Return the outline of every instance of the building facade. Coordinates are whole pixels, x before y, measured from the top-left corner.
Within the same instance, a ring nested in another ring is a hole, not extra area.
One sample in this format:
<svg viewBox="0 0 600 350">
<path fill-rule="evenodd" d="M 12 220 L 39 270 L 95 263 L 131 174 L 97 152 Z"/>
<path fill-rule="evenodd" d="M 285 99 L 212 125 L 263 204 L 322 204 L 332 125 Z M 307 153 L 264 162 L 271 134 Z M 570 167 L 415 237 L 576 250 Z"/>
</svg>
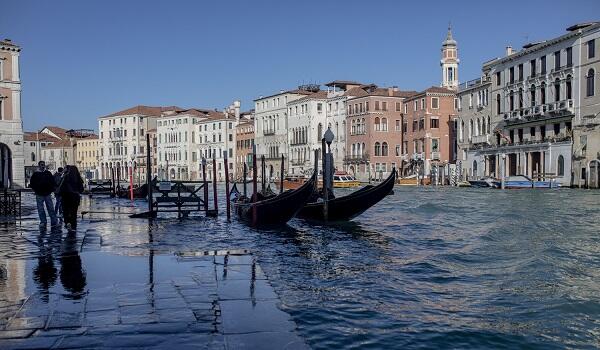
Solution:
<svg viewBox="0 0 600 350">
<path fill-rule="evenodd" d="M 156 132 L 158 139 L 157 146 L 158 172 L 159 178 L 163 179 L 178 180 L 194 180 L 198 179 L 198 161 L 196 141 L 196 125 L 198 121 L 206 117 L 209 112 L 191 109 L 165 115 L 158 120 Z"/>
<path fill-rule="evenodd" d="M 535 179 L 554 179 L 563 186 L 585 184 L 588 171 L 587 163 L 592 161 L 581 151 L 587 147 L 581 145 L 586 142 L 586 126 L 581 113 L 592 116 L 595 107 L 594 96 L 585 97 L 589 71 L 588 65 L 593 64 L 594 58 L 586 59 L 589 41 L 597 34 L 599 25 L 587 23 L 570 27 L 565 35 L 545 41 L 527 44 L 518 53 L 507 47 L 506 56 L 483 64 L 483 75 L 489 82 L 489 110 L 493 137 L 487 142 L 476 144 L 471 142 L 469 146 L 466 173 L 471 174 L 501 177 L 522 174 Z M 588 101 L 587 107 L 582 112 L 582 106 Z M 461 111 L 466 111 L 463 103 Z M 580 157 L 583 161 L 577 162 Z"/>
<path fill-rule="evenodd" d="M 146 151 L 146 131 L 157 128 L 157 120 L 162 116 L 176 113 L 184 109 L 175 106 L 161 107 L 139 106 L 131 108 L 98 118 L 99 128 L 99 153 L 100 179 L 110 179 L 113 172 L 118 172 L 121 179 L 127 175 L 130 167 L 139 168 L 145 167 Z M 146 182 L 146 172 L 141 172 L 140 177 L 141 182 Z"/>
<path fill-rule="evenodd" d="M 581 28 L 583 34 L 577 45 L 580 58 L 578 65 L 579 79 L 578 88 L 580 92 L 579 97 L 579 103 L 575 103 L 576 115 L 581 119 L 574 125 L 573 134 L 573 177 L 572 181 L 573 185 L 579 187 L 600 188 L 600 65 L 600 25 L 595 24 Z"/>
<path fill-rule="evenodd" d="M 86 179 L 98 179 L 100 170 L 98 164 L 99 157 L 98 153 L 99 147 L 99 139 L 97 135 L 91 135 L 85 138 L 78 139 L 75 145 L 75 162 L 79 169 L 82 176 Z"/>
<path fill-rule="evenodd" d="M 236 127 L 235 139 L 236 143 L 235 156 L 235 166 L 234 179 L 243 179 L 244 163 L 247 167 L 247 177 L 252 177 L 252 157 L 254 142 L 254 111 L 249 112 L 241 113 L 239 121 Z"/>
<path fill-rule="evenodd" d="M 20 76 L 19 59 L 21 48 L 13 43 L 9 39 L 0 40 L 0 188 L 21 188 L 25 186 L 23 133 L 21 115 L 21 83 Z"/>
<path fill-rule="evenodd" d="M 402 124 L 402 144 L 401 151 L 403 163 L 402 172 L 404 176 L 415 175 L 432 180 L 440 180 L 443 175 L 448 175 L 449 164 L 454 164 L 456 157 L 455 139 L 456 133 L 455 127 L 457 116 L 457 106 L 455 91 L 446 88 L 432 87 L 405 99 L 403 106 L 404 112 Z"/>
<path fill-rule="evenodd" d="M 399 91 L 397 87 L 381 88 L 373 84 L 368 85 L 362 85 L 348 89 L 347 94 L 353 97 L 347 98 L 347 111 L 346 130 L 347 134 L 346 155 L 344 159 L 344 170 L 354 176 L 361 181 L 379 180 L 387 177 L 393 168 L 400 169 L 402 158 L 401 154 L 402 136 L 401 130 L 402 120 L 402 106 L 404 99 L 410 96 L 415 92 Z"/>
<path fill-rule="evenodd" d="M 289 158 L 288 131 L 288 109 L 287 104 L 293 101 L 318 91 L 318 87 L 311 85 L 301 86 L 297 90 L 282 91 L 276 94 L 254 100 L 255 106 L 255 116 L 254 125 L 256 151 L 258 157 L 265 156 L 267 172 L 278 178 L 280 176 L 281 158 L 281 154 Z"/>
</svg>

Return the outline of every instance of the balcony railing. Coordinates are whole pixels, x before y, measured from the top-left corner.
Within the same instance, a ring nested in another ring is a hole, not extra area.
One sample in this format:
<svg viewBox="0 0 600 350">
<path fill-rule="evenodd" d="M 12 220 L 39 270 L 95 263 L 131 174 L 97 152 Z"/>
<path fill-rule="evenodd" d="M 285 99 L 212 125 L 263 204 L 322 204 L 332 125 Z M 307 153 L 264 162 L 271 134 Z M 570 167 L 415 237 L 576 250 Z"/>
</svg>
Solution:
<svg viewBox="0 0 600 350">
<path fill-rule="evenodd" d="M 542 105 L 538 105 L 533 107 L 527 107 L 505 113 L 504 118 L 507 124 L 516 124 L 538 120 L 542 119 L 559 117 L 568 115 L 574 113 L 573 100 L 571 99 L 547 103 Z"/>
<path fill-rule="evenodd" d="M 265 130 L 264 132 L 263 130 L 263 135 L 266 136 L 275 135 L 275 130 Z"/>
<path fill-rule="evenodd" d="M 481 135 L 473 136 L 471 142 L 474 144 L 478 144 L 485 143 L 490 144 L 490 135 L 488 134 L 484 134 L 486 135 Z"/>
<path fill-rule="evenodd" d="M 363 154 L 365 155 L 348 155 L 344 157 L 344 163 L 360 163 L 367 162 L 369 159 L 369 155 L 367 154 Z"/>
<path fill-rule="evenodd" d="M 419 153 L 413 153 L 412 155 L 412 159 L 415 160 L 421 160 L 425 158 L 423 152 Z"/>
<path fill-rule="evenodd" d="M 440 152 L 431 152 L 431 159 L 434 160 L 440 160 L 441 158 Z"/>
</svg>

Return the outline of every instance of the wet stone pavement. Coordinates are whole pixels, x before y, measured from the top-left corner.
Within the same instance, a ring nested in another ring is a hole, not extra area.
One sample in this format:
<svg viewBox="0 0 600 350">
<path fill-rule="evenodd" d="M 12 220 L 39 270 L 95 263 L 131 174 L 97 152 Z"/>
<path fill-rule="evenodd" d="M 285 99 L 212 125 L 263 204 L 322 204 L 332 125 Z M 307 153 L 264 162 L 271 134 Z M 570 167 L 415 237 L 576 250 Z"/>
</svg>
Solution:
<svg viewBox="0 0 600 350">
<path fill-rule="evenodd" d="M 105 230 L 106 219 L 84 219 L 76 235 L 63 232 L 40 232 L 35 214 L 29 207 L 29 212 L 21 222 L 14 224 L 0 224 L 0 349 L 73 348 L 114 348 L 137 347 L 145 348 L 270 349 L 306 349 L 309 345 L 296 333 L 296 325 L 287 313 L 280 310 L 280 301 L 251 251 L 243 249 L 204 251 L 184 251 L 155 250 L 151 238 L 136 242 L 130 238 L 120 244 L 114 230 Z M 140 225 L 143 221 L 132 221 L 123 217 L 110 217 L 111 227 L 123 227 L 127 231 L 127 225 Z"/>
</svg>

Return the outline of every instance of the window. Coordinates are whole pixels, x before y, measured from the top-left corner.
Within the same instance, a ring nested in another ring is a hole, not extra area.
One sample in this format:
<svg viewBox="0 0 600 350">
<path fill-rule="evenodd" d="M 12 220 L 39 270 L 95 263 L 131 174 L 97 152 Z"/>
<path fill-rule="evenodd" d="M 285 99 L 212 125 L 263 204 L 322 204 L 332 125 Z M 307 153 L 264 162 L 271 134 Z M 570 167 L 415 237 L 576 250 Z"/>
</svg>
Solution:
<svg viewBox="0 0 600 350">
<path fill-rule="evenodd" d="M 375 146 L 375 156 L 381 156 L 381 146 L 379 142 L 376 142 L 374 148 Z"/>
<path fill-rule="evenodd" d="M 423 130 L 425 127 L 424 128 L 425 122 L 424 124 L 425 119 L 423 118 L 422 117 L 419 121 L 419 130 Z"/>
<path fill-rule="evenodd" d="M 413 132 L 417 131 L 418 127 L 418 122 L 417 120 L 413 120 L 412 130 Z"/>
<path fill-rule="evenodd" d="M 396 145 L 395 148 L 395 154 L 397 157 L 401 155 L 401 147 L 400 145 Z"/>
<path fill-rule="evenodd" d="M 556 102 L 560 101 L 560 81 L 557 77 L 554 83 L 554 90 L 555 100 Z"/>
<path fill-rule="evenodd" d="M 387 111 L 387 102 L 382 102 L 382 109 L 383 111 Z"/>
<path fill-rule="evenodd" d="M 566 48 L 566 54 L 567 64 L 566 62 L 567 67 L 571 67 L 572 65 L 572 49 L 573 48 L 570 47 Z"/>
<path fill-rule="evenodd" d="M 496 114 L 500 114 L 501 112 L 500 95 L 501 94 L 497 94 L 496 97 Z"/>
<path fill-rule="evenodd" d="M 523 81 L 523 64 L 519 64 L 518 67 L 518 77 L 519 81 Z"/>
<path fill-rule="evenodd" d="M 547 70 L 546 63 L 546 56 L 542 56 L 540 59 L 540 70 L 541 74 L 546 74 Z"/>
<path fill-rule="evenodd" d="M 536 135 L 536 129 L 535 127 L 531 127 L 530 130 L 530 135 L 532 139 L 534 139 Z"/>
<path fill-rule="evenodd" d="M 572 78 L 569 74 L 566 79 L 566 99 L 572 99 Z"/>
<path fill-rule="evenodd" d="M 591 40 L 587 42 L 588 58 L 589 59 L 591 59 L 595 57 L 595 40 Z"/>
<path fill-rule="evenodd" d="M 536 102 L 536 92 L 535 85 L 531 85 L 530 90 L 530 97 L 531 107 L 535 106 Z"/>
<path fill-rule="evenodd" d="M 369 109 L 369 102 L 367 102 L 369 101 L 365 102 L 365 111 L 367 111 L 368 113 Z"/>
<path fill-rule="evenodd" d="M 432 97 L 431 100 L 431 108 L 434 109 L 439 109 L 439 98 L 437 97 Z"/>
<path fill-rule="evenodd" d="M 555 136 L 559 134 L 560 132 L 560 125 L 559 123 L 555 123 L 554 125 L 553 123 L 554 134 Z"/>
<path fill-rule="evenodd" d="M 560 176 L 564 176 L 564 157 L 561 155 L 560 154 L 557 160 L 557 175 Z"/>
<path fill-rule="evenodd" d="M 435 129 L 439 128 L 439 119 L 436 117 L 432 117 L 430 120 L 430 128 L 437 128 Z"/>
<path fill-rule="evenodd" d="M 530 77 L 535 77 L 536 75 L 536 60 L 534 59 L 530 61 L 530 73 L 531 71 Z"/>
<path fill-rule="evenodd" d="M 510 84 L 513 84 L 514 82 L 515 77 L 514 72 L 514 67 L 510 67 L 509 72 L 509 78 Z"/>
<path fill-rule="evenodd" d="M 317 112 L 322 112 L 322 103 L 317 103 Z"/>
<path fill-rule="evenodd" d="M 501 72 L 496 72 L 495 77 L 496 75 L 496 85 L 499 86 L 501 85 Z"/>
<path fill-rule="evenodd" d="M 396 102 L 395 105 L 395 110 L 398 112 L 402 111 L 401 110 L 401 104 L 400 102 Z"/>
<path fill-rule="evenodd" d="M 511 90 L 509 94 L 509 110 L 512 111 L 514 110 L 514 92 Z"/>
<path fill-rule="evenodd" d="M 379 101 L 375 101 L 375 109 L 376 111 L 380 110 L 380 105 Z"/>
<path fill-rule="evenodd" d="M 540 102 L 542 105 L 546 104 L 546 86 L 545 82 L 542 82 L 540 89 Z"/>
<path fill-rule="evenodd" d="M 382 154 L 380 155 L 384 156 L 388 156 L 388 146 L 387 142 L 383 142 L 382 145 Z"/>
<path fill-rule="evenodd" d="M 561 65 L 560 59 L 561 57 L 561 53 L 560 51 L 556 51 L 554 54 L 554 70 L 559 70 Z"/>
<path fill-rule="evenodd" d="M 431 140 L 431 151 L 434 152 L 439 152 L 439 139 L 434 138 L 432 139 Z"/>
<path fill-rule="evenodd" d="M 590 97 L 595 95 L 595 72 L 593 69 L 589 69 L 588 73 L 586 77 L 586 97 Z"/>
<path fill-rule="evenodd" d="M 33 151 L 31 154 L 31 161 L 34 162 L 36 161 L 35 153 Z"/>
<path fill-rule="evenodd" d="M 401 131 L 401 121 L 399 120 L 395 120 L 395 131 Z"/>
<path fill-rule="evenodd" d="M 422 98 L 421 101 L 421 109 L 424 110 L 425 108 L 425 98 Z"/>
</svg>

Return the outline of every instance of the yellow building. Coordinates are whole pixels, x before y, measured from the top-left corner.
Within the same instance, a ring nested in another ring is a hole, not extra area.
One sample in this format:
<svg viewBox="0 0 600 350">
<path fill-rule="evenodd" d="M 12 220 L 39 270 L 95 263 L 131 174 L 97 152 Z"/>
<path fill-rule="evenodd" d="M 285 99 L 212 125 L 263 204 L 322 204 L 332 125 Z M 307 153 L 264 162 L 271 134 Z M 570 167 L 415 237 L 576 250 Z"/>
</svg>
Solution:
<svg viewBox="0 0 600 350">
<path fill-rule="evenodd" d="M 83 138 L 77 140 L 75 148 L 75 152 L 76 164 L 82 175 L 85 179 L 98 179 L 99 175 L 98 160 L 98 153 L 99 139 L 97 135 L 91 135 L 91 136 Z"/>
</svg>

